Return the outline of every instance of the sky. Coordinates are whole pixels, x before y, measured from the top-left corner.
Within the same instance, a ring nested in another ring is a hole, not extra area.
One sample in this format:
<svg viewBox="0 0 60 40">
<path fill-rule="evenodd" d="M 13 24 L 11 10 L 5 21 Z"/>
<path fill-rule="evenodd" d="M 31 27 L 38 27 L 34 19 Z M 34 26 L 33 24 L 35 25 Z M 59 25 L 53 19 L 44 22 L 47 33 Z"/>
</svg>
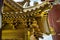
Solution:
<svg viewBox="0 0 60 40">
<path fill-rule="evenodd" d="M 34 1 L 40 3 L 38 4 L 42 3 L 41 0 L 30 0 L 30 6 L 33 6 L 34 5 Z M 15 0 L 13 1 L 17 2 L 21 1 L 20 2 L 25 0 Z"/>
<path fill-rule="evenodd" d="M 43 35 L 44 39 L 42 40 L 52 40 L 52 35 L 44 35 L 46 34 Z"/>
</svg>

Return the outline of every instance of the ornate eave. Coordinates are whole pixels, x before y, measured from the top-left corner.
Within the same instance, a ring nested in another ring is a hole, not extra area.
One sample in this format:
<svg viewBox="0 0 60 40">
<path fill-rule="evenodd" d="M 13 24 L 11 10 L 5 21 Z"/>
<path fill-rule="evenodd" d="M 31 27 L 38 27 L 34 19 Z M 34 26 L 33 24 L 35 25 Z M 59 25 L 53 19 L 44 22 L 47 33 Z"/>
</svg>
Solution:
<svg viewBox="0 0 60 40">
<path fill-rule="evenodd" d="M 16 14 L 14 13 L 20 14 L 21 14 L 21 13 L 26 15 L 27 14 L 31 15 L 29 14 L 34 15 L 38 13 L 36 12 L 40 13 L 39 12 L 41 13 L 45 10 L 49 8 L 50 4 L 49 2 L 45 2 L 41 4 L 35 5 L 37 6 L 31 6 L 33 7 L 30 6 L 26 8 L 22 8 L 24 7 L 21 8 L 21 6 L 18 7 L 20 7 L 17 11 L 14 7 L 11 8 L 9 7 L 13 5 L 11 4 L 12 2 L 15 3 L 14 5 L 18 4 L 17 3 L 13 1 L 12 0 L 10 4 L 12 5 L 8 6 L 8 5 L 4 3 L 6 6 L 4 7 L 8 7 L 4 9 L 6 10 L 3 11 L 6 11 L 2 13 L 5 14 L 8 12 L 8 13 L 12 13 Z M 8 3 L 9 3 L 9 2 L 8 1 Z M 20 4 L 19 3 L 19 5 L 20 5 Z M 17 9 L 17 6 L 16 7 Z M 13 8 L 15 9 L 12 9 Z M 13 10 L 13 11 L 12 12 L 12 10 Z M 18 10 L 19 10 L 19 11 L 18 12 Z"/>
<path fill-rule="evenodd" d="M 51 4 L 49 2 L 45 2 L 41 4 L 39 4 L 35 6 L 32 6 L 32 7 L 30 6 L 26 8 L 24 8 L 20 4 L 13 1 L 9 1 L 7 2 L 7 0 L 4 1 L 4 11 L 7 12 L 9 11 L 12 12 L 12 11 L 9 10 L 13 10 L 14 12 L 20 12 L 20 13 L 27 12 L 27 11 L 32 11 L 33 10 L 34 11 L 35 10 L 36 11 L 36 9 L 40 10 L 45 7 L 45 4 L 47 6 Z M 12 6 L 15 5 L 15 6 Z M 10 5 L 10 4 L 12 4 Z M 8 10 L 7 9 L 8 9 Z M 5 11 L 6 10 L 6 11 Z"/>
<path fill-rule="evenodd" d="M 45 26 L 43 26 L 44 25 L 44 23 L 46 23 L 47 24 L 47 22 L 45 22 L 47 19 L 46 19 L 47 17 L 46 17 L 47 15 L 46 15 L 47 13 L 44 12 L 45 10 L 52 8 L 50 6 L 51 6 L 49 2 L 44 2 L 45 3 L 39 4 L 31 7 L 24 8 L 19 3 L 17 3 L 11 0 L 4 0 L 4 7 L 3 8 L 4 9 L 2 14 L 2 19 L 3 21 L 2 21 L 2 29 L 3 31 L 2 31 L 2 39 L 17 39 L 17 40 L 25 40 L 25 39 L 28 40 L 29 39 L 28 36 L 31 36 L 31 35 L 29 35 L 29 33 L 26 32 L 30 32 L 32 34 L 33 31 L 33 27 L 36 27 L 36 29 L 37 31 L 34 32 L 37 32 L 38 34 L 35 34 L 37 37 L 39 36 L 42 38 L 42 36 L 44 32 L 45 34 L 50 34 L 50 31 L 47 25 L 46 28 L 44 28 Z M 41 15 L 45 15 L 45 17 L 42 17 Z M 39 28 L 37 28 L 37 26 L 39 26 Z M 34 23 L 34 22 L 37 22 L 37 23 Z M 30 28 L 32 28 L 31 30 Z M 39 30 L 41 30 L 40 32 Z M 9 38 L 8 36 L 10 36 Z M 40 29 L 38 30 L 38 29 Z M 44 22 L 44 23 L 43 23 Z M 35 30 L 35 29 L 34 29 Z M 31 31 L 31 32 L 30 31 Z M 26 37 L 25 37 L 26 36 Z"/>
</svg>

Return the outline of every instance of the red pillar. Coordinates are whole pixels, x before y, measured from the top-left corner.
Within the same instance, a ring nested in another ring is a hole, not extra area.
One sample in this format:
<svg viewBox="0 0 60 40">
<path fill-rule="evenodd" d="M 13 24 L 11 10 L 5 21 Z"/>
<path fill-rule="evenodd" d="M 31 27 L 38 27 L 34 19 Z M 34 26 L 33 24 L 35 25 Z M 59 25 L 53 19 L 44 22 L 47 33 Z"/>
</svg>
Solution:
<svg viewBox="0 0 60 40">
<path fill-rule="evenodd" d="M 53 27 L 56 33 L 56 35 L 52 36 L 53 38 L 53 40 L 60 40 L 60 4 L 56 4 L 58 5 L 54 5 L 52 9 L 49 11 L 48 15 L 48 19 L 51 27 Z"/>
</svg>

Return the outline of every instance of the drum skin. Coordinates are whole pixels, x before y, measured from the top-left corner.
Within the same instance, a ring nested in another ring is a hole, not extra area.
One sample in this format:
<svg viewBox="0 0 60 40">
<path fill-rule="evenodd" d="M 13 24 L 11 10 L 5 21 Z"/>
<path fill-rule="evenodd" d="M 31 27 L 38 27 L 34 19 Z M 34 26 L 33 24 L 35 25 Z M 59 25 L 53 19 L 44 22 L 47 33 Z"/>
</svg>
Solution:
<svg viewBox="0 0 60 40">
<path fill-rule="evenodd" d="M 56 33 L 57 34 L 52 36 L 53 38 L 53 40 L 60 40 L 60 4 L 55 4 L 57 5 L 54 5 L 52 9 L 48 12 L 48 20 L 51 27 L 53 27 Z"/>
</svg>

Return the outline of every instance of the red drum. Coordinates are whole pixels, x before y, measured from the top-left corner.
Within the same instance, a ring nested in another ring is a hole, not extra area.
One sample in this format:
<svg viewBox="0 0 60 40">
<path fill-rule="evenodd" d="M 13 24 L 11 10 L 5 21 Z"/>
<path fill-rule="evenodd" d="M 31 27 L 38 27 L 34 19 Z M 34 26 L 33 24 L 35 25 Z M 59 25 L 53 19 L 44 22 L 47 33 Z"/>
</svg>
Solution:
<svg viewBox="0 0 60 40">
<path fill-rule="evenodd" d="M 57 34 L 52 36 L 53 38 L 53 40 L 60 40 L 60 4 L 56 4 L 58 5 L 54 5 L 52 9 L 49 11 L 48 15 L 48 19 L 51 27 L 53 27 L 56 33 Z"/>
</svg>

